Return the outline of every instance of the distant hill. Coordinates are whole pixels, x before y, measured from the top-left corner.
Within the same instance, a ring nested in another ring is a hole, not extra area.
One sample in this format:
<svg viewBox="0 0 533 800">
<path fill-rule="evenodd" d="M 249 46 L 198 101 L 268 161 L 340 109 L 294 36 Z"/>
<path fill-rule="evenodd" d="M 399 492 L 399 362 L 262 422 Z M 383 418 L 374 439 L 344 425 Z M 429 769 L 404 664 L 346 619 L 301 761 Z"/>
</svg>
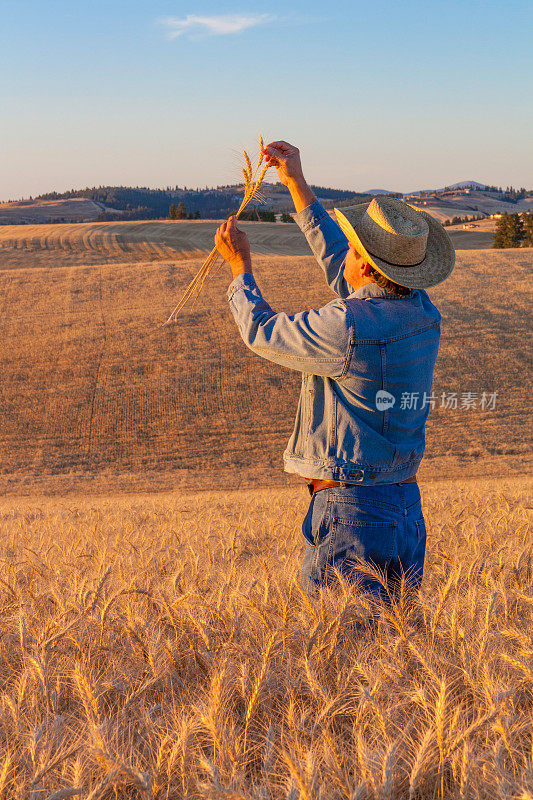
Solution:
<svg viewBox="0 0 533 800">
<path fill-rule="evenodd" d="M 425 189 L 413 191 L 405 194 L 412 195 L 418 195 L 435 192 L 444 192 L 452 190 L 466 189 L 483 190 L 489 189 L 489 186 L 472 180 L 462 181 L 442 187 L 439 189 Z"/>
<path fill-rule="evenodd" d="M 0 204 L 0 224 L 29 224 L 56 223 L 93 221 L 104 213 L 120 215 L 120 210 L 107 207 L 102 204 L 87 198 L 76 197 L 68 199 L 44 200 L 43 199 L 18 201 Z"/>
<path fill-rule="evenodd" d="M 466 181 L 462 181 L 439 188 L 428 188 L 404 193 L 403 197 L 408 196 L 422 195 L 430 193 L 441 193 L 453 190 L 462 190 L 466 189 L 477 190 L 481 190 L 496 189 L 496 187 L 490 187 L 487 185 L 471 180 Z"/>
<path fill-rule="evenodd" d="M 501 191 L 495 187 L 484 189 L 466 187 L 455 189 L 450 186 L 442 190 L 424 191 L 403 196 L 404 201 L 416 208 L 425 211 L 441 222 L 458 217 L 462 218 L 487 217 L 493 214 L 502 213 L 516 213 L 531 212 L 533 208 L 533 191 L 517 190 L 510 189 Z"/>
<path fill-rule="evenodd" d="M 213 220 L 226 218 L 237 210 L 242 198 L 242 186 L 237 184 L 200 189 L 181 187 L 160 188 L 103 186 L 63 192 L 50 192 L 35 198 L 0 204 L 0 224 L 28 224 L 119 221 L 167 219 L 171 205 L 183 204 L 188 215 Z M 326 208 L 339 207 L 370 201 L 375 195 L 382 194 L 399 197 L 413 206 L 422 208 L 440 221 L 459 217 L 463 218 L 504 212 L 529 211 L 533 206 L 533 190 L 518 189 L 490 186 L 471 180 L 459 182 L 441 189 L 427 189 L 405 194 L 384 189 L 371 189 L 364 193 L 315 185 L 311 187 L 320 201 Z M 293 205 L 287 188 L 278 182 L 263 184 L 264 201 L 260 207 L 278 214 L 284 211 L 293 211 Z"/>
<path fill-rule="evenodd" d="M 242 199 L 242 186 L 237 184 L 212 188 L 196 189 L 180 188 L 152 189 L 140 187 L 96 187 L 64 192 L 50 192 L 31 199 L 0 204 L 0 224 L 109 221 L 119 221 L 168 218 L 170 204 L 183 203 L 188 214 L 199 214 L 201 219 L 221 219 L 236 211 Z M 260 207 L 277 212 L 293 209 L 289 191 L 280 183 L 265 183 L 262 190 L 266 200 Z M 353 191 L 317 186 L 311 187 L 325 207 L 348 202 L 364 202 L 369 196 Z"/>
<path fill-rule="evenodd" d="M 401 193 L 395 192 L 389 190 L 381 189 L 370 189 L 365 192 L 365 194 L 372 195 L 384 195 L 401 196 Z"/>
<path fill-rule="evenodd" d="M 483 190 L 487 189 L 488 187 L 487 185 L 471 180 L 469 181 L 464 181 L 453 184 L 447 187 L 443 187 L 442 192 L 446 189 L 456 189 L 471 188 Z"/>
</svg>

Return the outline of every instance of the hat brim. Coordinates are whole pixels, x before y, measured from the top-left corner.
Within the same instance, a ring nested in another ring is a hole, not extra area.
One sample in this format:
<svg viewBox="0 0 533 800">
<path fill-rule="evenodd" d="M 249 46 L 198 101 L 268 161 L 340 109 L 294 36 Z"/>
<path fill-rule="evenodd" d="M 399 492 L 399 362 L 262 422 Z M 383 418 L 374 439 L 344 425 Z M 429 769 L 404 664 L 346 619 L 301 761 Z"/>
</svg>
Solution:
<svg viewBox="0 0 533 800">
<path fill-rule="evenodd" d="M 455 250 L 448 234 L 442 225 L 430 215 L 419 209 L 411 209 L 422 216 L 428 222 L 429 230 L 424 261 L 414 266 L 395 266 L 368 252 L 357 233 L 358 223 L 371 203 L 367 202 L 342 209 L 334 208 L 337 221 L 341 229 L 360 255 L 386 277 L 399 284 L 408 288 L 428 288 L 439 284 L 449 276 L 455 266 Z"/>
</svg>

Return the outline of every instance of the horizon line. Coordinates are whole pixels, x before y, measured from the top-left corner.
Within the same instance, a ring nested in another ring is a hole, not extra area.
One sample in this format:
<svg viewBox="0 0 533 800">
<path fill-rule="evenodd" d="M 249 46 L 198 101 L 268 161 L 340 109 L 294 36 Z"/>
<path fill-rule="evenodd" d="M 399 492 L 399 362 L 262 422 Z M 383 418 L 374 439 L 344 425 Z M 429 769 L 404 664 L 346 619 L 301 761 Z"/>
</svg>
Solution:
<svg viewBox="0 0 533 800">
<path fill-rule="evenodd" d="M 27 201 L 34 202 L 48 194 L 64 195 L 70 192 L 75 193 L 107 188 L 114 188 L 165 192 L 174 191 L 188 191 L 193 192 L 212 191 L 240 186 L 239 182 L 232 184 L 219 184 L 215 186 L 191 187 L 177 185 L 173 188 L 163 188 L 159 186 L 146 186 L 118 184 L 102 184 L 77 188 L 66 189 L 62 191 L 53 189 L 39 194 L 20 197 L 16 199 L 0 200 L 0 204 L 22 202 Z M 324 185 L 313 183 L 308 185 L 313 187 L 340 192 L 344 191 L 362 195 L 381 192 L 386 193 L 399 194 L 406 196 L 421 192 L 442 191 L 453 188 L 468 188 L 469 184 L 477 184 L 480 192 L 483 188 L 497 185 L 473 180 L 459 181 L 438 187 L 428 187 L 407 191 L 388 189 L 372 189 L 362 190 Z M 505 192 L 508 188 L 512 190 L 523 189 L 528 193 L 533 192 L 533 188 L 528 190 L 525 186 L 517 187 L 510 185 L 504 188 L 501 184 L 498 188 Z M 274 182 L 266 180 L 263 183 L 275 186 L 279 185 L 283 186 L 279 180 Z M 457 184 L 466 184 L 458 187 Z"/>
</svg>

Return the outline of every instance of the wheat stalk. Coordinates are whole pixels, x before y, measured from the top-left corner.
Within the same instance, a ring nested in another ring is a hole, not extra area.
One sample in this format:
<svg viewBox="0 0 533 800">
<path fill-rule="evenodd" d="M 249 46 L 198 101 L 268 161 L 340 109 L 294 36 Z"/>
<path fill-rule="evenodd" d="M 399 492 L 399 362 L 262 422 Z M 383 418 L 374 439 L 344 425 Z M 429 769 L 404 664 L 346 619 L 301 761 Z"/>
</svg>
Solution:
<svg viewBox="0 0 533 800">
<path fill-rule="evenodd" d="M 243 753 L 244 758 L 246 754 L 248 727 L 256 706 L 263 683 L 269 658 L 278 633 L 274 631 L 269 640 L 263 657 L 261 667 L 249 699 L 247 704 L 246 713 L 244 734 Z"/>
<path fill-rule="evenodd" d="M 242 151 L 245 165 L 242 169 L 244 180 L 244 196 L 239 208 L 235 215 L 237 220 L 252 199 L 263 199 L 260 188 L 268 167 L 267 163 L 263 164 L 265 153 L 263 138 L 259 136 L 259 155 L 258 162 L 254 171 L 247 151 Z M 219 254 L 215 246 L 209 254 L 197 273 L 189 284 L 180 300 L 164 324 L 169 325 L 189 300 L 193 297 L 193 302 L 198 298 L 207 277 L 218 260 Z M 218 268 L 222 265 L 222 261 Z"/>
<path fill-rule="evenodd" d="M 283 757 L 289 769 L 291 775 L 298 787 L 300 800 L 311 800 L 311 796 L 303 776 L 301 772 L 295 763 L 287 752 L 283 753 Z"/>
</svg>

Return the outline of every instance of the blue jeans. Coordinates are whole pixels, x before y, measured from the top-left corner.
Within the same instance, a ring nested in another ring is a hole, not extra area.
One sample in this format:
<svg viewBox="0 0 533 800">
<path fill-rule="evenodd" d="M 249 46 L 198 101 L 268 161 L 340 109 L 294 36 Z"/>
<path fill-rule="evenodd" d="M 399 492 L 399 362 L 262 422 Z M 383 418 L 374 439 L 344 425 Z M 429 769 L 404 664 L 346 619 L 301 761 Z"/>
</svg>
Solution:
<svg viewBox="0 0 533 800">
<path fill-rule="evenodd" d="M 426 528 L 422 512 L 420 491 L 417 482 L 375 485 L 345 485 L 318 491 L 311 498 L 309 508 L 302 525 L 302 532 L 307 544 L 300 576 L 300 584 L 306 593 L 313 594 L 320 585 L 333 585 L 336 581 L 334 570 L 338 570 L 348 581 L 357 580 L 365 592 L 388 603 L 404 577 L 411 588 L 418 590 L 422 579 L 426 541 Z M 378 569 L 385 580 L 386 589 L 381 581 L 357 567 L 366 564 Z"/>
</svg>

